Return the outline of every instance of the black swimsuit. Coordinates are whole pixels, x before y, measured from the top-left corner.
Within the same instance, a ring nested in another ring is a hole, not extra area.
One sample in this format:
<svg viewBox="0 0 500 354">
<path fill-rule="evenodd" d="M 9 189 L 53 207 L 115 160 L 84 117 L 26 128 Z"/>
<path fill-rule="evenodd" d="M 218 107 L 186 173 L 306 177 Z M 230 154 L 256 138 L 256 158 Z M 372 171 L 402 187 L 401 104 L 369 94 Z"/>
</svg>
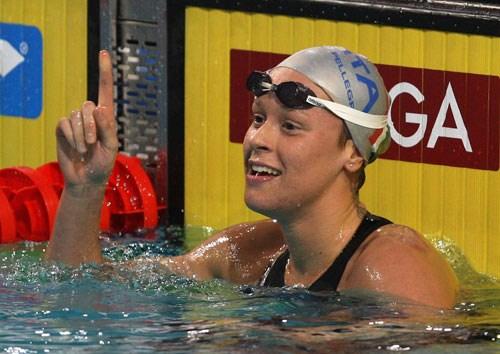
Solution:
<svg viewBox="0 0 500 354">
<path fill-rule="evenodd" d="M 367 213 L 351 239 L 339 255 L 328 269 L 308 288 L 312 291 L 321 291 L 325 290 L 336 291 L 348 262 L 367 237 L 374 231 L 387 224 L 391 224 L 391 221 L 381 217 Z M 260 283 L 261 286 L 284 287 L 284 278 L 285 268 L 290 255 L 288 249 L 282 253 L 270 267 L 266 270 Z"/>
</svg>

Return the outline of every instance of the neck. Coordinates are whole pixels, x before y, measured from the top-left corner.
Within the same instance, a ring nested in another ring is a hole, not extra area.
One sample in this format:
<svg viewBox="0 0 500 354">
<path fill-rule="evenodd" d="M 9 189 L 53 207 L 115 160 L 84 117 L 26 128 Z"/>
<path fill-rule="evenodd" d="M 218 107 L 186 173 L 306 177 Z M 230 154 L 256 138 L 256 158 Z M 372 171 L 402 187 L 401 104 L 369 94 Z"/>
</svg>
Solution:
<svg viewBox="0 0 500 354">
<path fill-rule="evenodd" d="M 308 285 L 329 267 L 352 237 L 360 223 L 362 216 L 357 200 L 352 197 L 348 198 L 337 198 L 335 204 L 319 205 L 315 208 L 304 208 L 303 212 L 298 212 L 285 220 L 278 220 L 283 228 L 287 245 L 290 253 L 290 258 L 288 270 L 290 282 Z"/>
</svg>

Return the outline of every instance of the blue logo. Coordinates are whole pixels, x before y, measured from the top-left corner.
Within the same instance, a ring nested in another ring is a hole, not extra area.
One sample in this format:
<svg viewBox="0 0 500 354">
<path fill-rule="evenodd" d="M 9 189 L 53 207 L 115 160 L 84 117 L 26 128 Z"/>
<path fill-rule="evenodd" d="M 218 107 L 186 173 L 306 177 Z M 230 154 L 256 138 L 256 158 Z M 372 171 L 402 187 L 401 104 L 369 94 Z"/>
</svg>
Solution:
<svg viewBox="0 0 500 354">
<path fill-rule="evenodd" d="M 368 92 L 369 100 L 365 107 L 363 108 L 363 112 L 369 112 L 378 99 L 379 95 L 378 89 L 376 83 L 368 77 L 360 74 L 356 73 L 356 79 L 366 85 Z M 351 62 L 351 64 L 355 69 L 361 66 L 365 70 L 367 74 L 370 74 L 370 70 L 366 64 L 359 55 L 355 55 L 357 60 Z"/>
<path fill-rule="evenodd" d="M 43 66 L 42 62 L 43 50 L 42 35 L 38 28 L 25 25 L 0 23 L 0 115 L 12 116 L 35 119 L 40 116 L 42 109 L 42 101 L 43 85 L 42 76 Z"/>
<path fill-rule="evenodd" d="M 358 81 L 366 86 L 368 95 L 368 101 L 362 111 L 365 112 L 369 112 L 377 101 L 379 97 L 379 93 L 377 85 L 370 77 L 355 73 L 356 79 Z M 348 73 L 341 58 L 337 52 L 332 52 L 339 71 L 343 80 L 349 106 L 355 109 L 355 95 L 350 81 L 348 78 Z M 350 62 L 351 66 L 356 70 L 361 67 L 368 75 L 372 74 L 368 66 L 359 55 L 356 55 L 348 50 L 344 50 L 341 54 L 348 55 L 354 55 L 355 59 Z"/>
</svg>

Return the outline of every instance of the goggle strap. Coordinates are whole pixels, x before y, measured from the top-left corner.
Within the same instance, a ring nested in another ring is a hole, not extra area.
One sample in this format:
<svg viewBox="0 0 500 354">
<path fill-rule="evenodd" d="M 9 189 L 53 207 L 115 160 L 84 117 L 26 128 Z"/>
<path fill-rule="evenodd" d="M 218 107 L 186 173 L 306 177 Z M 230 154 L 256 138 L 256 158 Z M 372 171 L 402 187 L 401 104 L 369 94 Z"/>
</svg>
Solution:
<svg viewBox="0 0 500 354">
<path fill-rule="evenodd" d="M 271 83 L 265 81 L 261 81 L 260 85 L 261 85 L 262 88 L 267 90 L 268 91 L 272 90 L 272 89 L 274 85 Z"/>
<path fill-rule="evenodd" d="M 306 102 L 314 106 L 325 108 L 338 116 L 342 119 L 361 126 L 373 129 L 378 129 L 383 128 L 387 126 L 387 115 L 377 115 L 371 114 L 357 110 L 347 106 L 339 104 L 335 102 L 311 96 L 307 96 Z"/>
</svg>

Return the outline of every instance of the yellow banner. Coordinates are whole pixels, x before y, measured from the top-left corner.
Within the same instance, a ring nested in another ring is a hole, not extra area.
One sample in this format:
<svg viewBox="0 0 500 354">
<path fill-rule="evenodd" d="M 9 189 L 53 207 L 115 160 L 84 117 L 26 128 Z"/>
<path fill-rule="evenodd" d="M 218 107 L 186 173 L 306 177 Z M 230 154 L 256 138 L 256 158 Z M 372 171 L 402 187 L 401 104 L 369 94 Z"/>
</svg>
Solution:
<svg viewBox="0 0 500 354">
<path fill-rule="evenodd" d="M 323 45 L 338 45 L 363 54 L 377 64 L 494 76 L 498 77 L 500 70 L 500 38 L 376 25 L 204 9 L 193 7 L 187 9 L 186 26 L 185 167 L 185 206 L 186 224 L 220 229 L 231 224 L 263 217 L 248 211 L 243 202 L 244 182 L 241 144 L 230 142 L 229 106 L 230 98 L 230 49 L 288 54 L 307 47 Z M 477 270 L 500 276 L 500 172 L 492 171 L 381 159 L 367 168 L 367 182 L 361 191 L 361 199 L 371 211 L 389 218 L 395 222 L 413 227 L 428 236 L 450 238 L 461 248 Z"/>
<path fill-rule="evenodd" d="M 0 25 L 3 29 L 0 33 L 0 40 L 3 40 L 1 48 L 9 48 L 9 68 L 2 77 L 3 96 L 7 92 L 12 96 L 6 101 L 0 103 L 0 168 L 21 165 L 36 167 L 48 161 L 55 160 L 55 127 L 58 120 L 80 105 L 86 97 L 87 85 L 87 0 L 1 0 L 0 5 Z"/>
</svg>

